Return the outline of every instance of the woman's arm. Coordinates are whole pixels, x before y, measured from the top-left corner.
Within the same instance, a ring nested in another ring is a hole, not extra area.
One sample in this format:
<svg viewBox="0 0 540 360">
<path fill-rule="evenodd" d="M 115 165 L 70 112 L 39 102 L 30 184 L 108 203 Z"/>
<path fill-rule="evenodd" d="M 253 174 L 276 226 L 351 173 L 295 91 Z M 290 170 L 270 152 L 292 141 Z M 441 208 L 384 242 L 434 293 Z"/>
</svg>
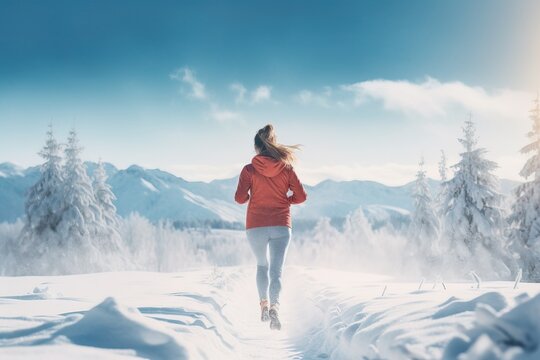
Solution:
<svg viewBox="0 0 540 360">
<path fill-rule="evenodd" d="M 291 169 L 289 177 L 289 187 L 293 194 L 287 198 L 290 204 L 299 204 L 303 202 L 307 199 L 307 195 L 305 191 L 303 186 L 298 178 L 296 173 L 295 173 L 294 169 Z"/>
<path fill-rule="evenodd" d="M 248 201 L 250 197 L 249 195 L 249 191 L 251 187 L 251 173 L 246 165 L 242 170 L 240 175 L 238 184 L 237 189 L 235 195 L 235 201 L 240 204 L 244 204 Z"/>
</svg>

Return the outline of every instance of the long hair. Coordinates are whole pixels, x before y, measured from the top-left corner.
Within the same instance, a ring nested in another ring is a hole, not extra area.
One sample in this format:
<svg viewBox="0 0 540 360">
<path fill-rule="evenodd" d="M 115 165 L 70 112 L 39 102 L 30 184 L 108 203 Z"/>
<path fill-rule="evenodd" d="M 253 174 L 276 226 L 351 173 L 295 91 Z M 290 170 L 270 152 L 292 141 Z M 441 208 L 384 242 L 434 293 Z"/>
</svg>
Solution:
<svg viewBox="0 0 540 360">
<path fill-rule="evenodd" d="M 300 149 L 300 145 L 285 145 L 277 143 L 274 129 L 272 125 L 269 124 L 257 131 L 254 139 L 255 147 L 260 155 L 269 156 L 277 160 L 283 161 L 285 163 L 290 166 L 295 160 L 295 151 Z"/>
</svg>

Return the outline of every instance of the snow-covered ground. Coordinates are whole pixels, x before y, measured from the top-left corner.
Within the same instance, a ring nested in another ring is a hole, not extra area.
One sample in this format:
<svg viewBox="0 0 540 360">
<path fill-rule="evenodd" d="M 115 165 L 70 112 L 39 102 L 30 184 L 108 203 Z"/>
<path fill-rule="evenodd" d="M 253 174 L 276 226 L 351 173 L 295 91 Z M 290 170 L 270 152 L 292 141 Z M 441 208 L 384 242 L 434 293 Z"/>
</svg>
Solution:
<svg viewBox="0 0 540 360">
<path fill-rule="evenodd" d="M 540 284 L 520 284 L 516 290 L 513 282 L 485 282 L 478 288 L 470 283 L 459 283 L 435 284 L 428 282 L 409 283 L 396 281 L 386 276 L 314 268 L 290 266 L 285 269 L 281 311 L 283 330 L 279 332 L 272 331 L 259 319 L 254 266 L 199 269 L 174 273 L 126 272 L 57 276 L 0 277 L 0 358 L 79 359 L 145 358 L 162 359 L 421 359 L 455 358 L 468 351 L 467 359 L 494 358 L 520 358 L 520 352 L 527 351 L 531 359 L 537 358 L 540 345 L 540 297 L 534 298 L 540 291 Z"/>
</svg>

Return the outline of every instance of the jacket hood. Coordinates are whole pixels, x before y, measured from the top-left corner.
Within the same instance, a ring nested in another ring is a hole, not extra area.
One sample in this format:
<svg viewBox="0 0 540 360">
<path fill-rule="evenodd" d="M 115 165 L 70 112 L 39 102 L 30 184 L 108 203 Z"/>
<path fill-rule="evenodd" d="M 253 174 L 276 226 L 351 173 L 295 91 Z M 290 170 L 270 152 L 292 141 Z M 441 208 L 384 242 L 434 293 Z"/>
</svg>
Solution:
<svg viewBox="0 0 540 360">
<path fill-rule="evenodd" d="M 252 162 L 251 162 L 256 171 L 264 176 L 269 177 L 273 177 L 279 174 L 285 169 L 286 165 L 284 162 L 275 159 L 271 157 L 261 155 L 257 155 L 253 157 Z"/>
</svg>

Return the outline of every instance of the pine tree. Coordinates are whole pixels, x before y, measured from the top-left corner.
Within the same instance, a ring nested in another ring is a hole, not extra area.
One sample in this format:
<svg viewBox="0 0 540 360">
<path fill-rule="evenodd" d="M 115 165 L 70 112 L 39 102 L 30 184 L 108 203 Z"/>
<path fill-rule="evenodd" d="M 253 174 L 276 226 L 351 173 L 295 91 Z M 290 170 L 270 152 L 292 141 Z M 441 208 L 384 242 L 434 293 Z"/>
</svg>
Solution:
<svg viewBox="0 0 540 360">
<path fill-rule="evenodd" d="M 498 179 L 491 173 L 498 167 L 495 162 L 485 159 L 486 150 L 477 146 L 474 124 L 470 118 L 465 123 L 463 130 L 464 135 L 462 139 L 458 139 L 466 150 L 460 154 L 461 160 L 451 167 L 455 169 L 454 177 L 446 182 L 446 196 L 443 203 L 444 230 L 448 253 L 454 253 L 462 270 L 475 270 L 488 276 L 509 276 L 509 270 L 504 262 L 508 262 L 505 251 L 503 230 L 504 220 L 503 212 L 500 207 L 502 196 L 498 190 Z"/>
<path fill-rule="evenodd" d="M 366 253 L 373 254 L 375 251 L 378 244 L 374 243 L 375 239 L 373 228 L 366 216 L 362 207 L 359 208 L 348 214 L 345 218 L 343 225 L 343 240 L 347 242 L 346 248 L 350 249 L 351 253 Z"/>
<path fill-rule="evenodd" d="M 63 176 L 61 164 L 62 158 L 60 153 L 62 149 L 54 137 L 52 125 L 49 126 L 46 143 L 39 154 L 45 161 L 40 168 L 40 179 L 30 189 L 27 195 L 25 206 L 25 224 L 22 234 L 27 237 L 39 236 L 48 231 L 55 232 L 60 221 L 63 208 L 62 193 Z"/>
<path fill-rule="evenodd" d="M 72 242 L 86 243 L 90 243 L 90 237 L 98 234 L 102 225 L 100 222 L 102 218 L 101 213 L 94 194 L 91 181 L 87 174 L 85 166 L 79 156 L 82 150 L 80 146 L 75 130 L 71 130 L 69 134 L 68 141 L 65 151 L 65 157 L 64 172 L 65 176 L 63 190 L 64 188 L 64 210 L 62 214 L 62 218 L 58 228 L 64 241 L 69 241 L 71 244 L 77 246 Z"/>
<path fill-rule="evenodd" d="M 39 153 L 45 161 L 40 168 L 41 175 L 37 182 L 31 187 L 27 195 L 25 206 L 25 224 L 18 239 L 13 243 L 6 259 L 10 264 L 8 268 L 13 269 L 12 275 L 46 274 L 57 259 L 54 251 L 62 239 L 58 232 L 64 210 L 63 191 L 63 183 L 64 179 L 62 166 L 61 147 L 54 137 L 52 125 L 49 125 L 46 144 Z"/>
<path fill-rule="evenodd" d="M 107 177 L 102 161 L 99 161 L 98 166 L 94 172 L 94 176 L 93 187 L 96 201 L 101 213 L 100 229 L 96 239 L 97 245 L 105 256 L 114 258 L 121 268 L 130 268 L 132 265 L 127 258 L 127 251 L 123 245 L 121 237 L 119 232 L 120 220 L 117 214 L 115 205 L 113 203 L 116 198 L 110 185 L 106 183 Z"/>
<path fill-rule="evenodd" d="M 10 244 L 9 257 L 6 261 L 17 275 L 83 273 L 85 272 L 133 268 L 133 265 L 126 256 L 118 230 L 118 221 L 113 203 L 114 196 L 106 184 L 102 166 L 97 171 L 96 194 L 84 165 L 80 158 L 81 149 L 74 129 L 70 133 L 65 151 L 65 164 L 61 165 L 60 147 L 54 138 L 51 128 L 49 129 L 47 143 L 40 153 L 46 161 L 41 168 L 41 178 L 30 190 L 26 204 L 26 224 L 17 241 Z M 102 215 L 101 207 L 106 209 Z"/>
<path fill-rule="evenodd" d="M 528 154 L 533 153 L 531 157 L 526 163 L 519 174 L 526 179 L 532 176 L 533 178 L 517 187 L 515 191 L 515 201 L 512 206 L 512 210 L 509 219 L 511 226 L 511 247 L 513 251 L 518 258 L 518 265 L 523 268 L 523 275 L 524 279 L 535 281 L 540 281 L 540 109 L 539 98 L 537 94 L 533 107 L 530 112 L 530 118 L 532 122 L 532 129 L 527 135 L 532 141 L 520 150 L 524 154 Z"/>
<path fill-rule="evenodd" d="M 441 182 L 443 183 L 447 181 L 447 161 L 446 156 L 444 150 L 441 150 L 441 156 L 438 166 L 439 164 L 439 173 Z"/>
<path fill-rule="evenodd" d="M 109 230 L 117 231 L 119 226 L 119 221 L 115 205 L 113 203 L 116 198 L 110 185 L 106 183 L 107 177 L 102 161 L 99 161 L 93 176 L 93 187 L 96 200 L 101 212 L 102 218 Z"/>
<path fill-rule="evenodd" d="M 433 262 L 437 254 L 437 244 L 439 237 L 439 219 L 433 205 L 433 201 L 427 180 L 426 173 L 424 169 L 424 160 L 423 157 L 419 164 L 419 169 L 417 173 L 415 185 L 413 193 L 414 205 L 414 209 L 409 230 L 410 252 L 423 264 L 428 264 Z"/>
<path fill-rule="evenodd" d="M 443 204 L 447 194 L 447 179 L 448 181 L 447 174 L 447 161 L 445 152 L 441 149 L 441 157 L 438 166 L 440 180 L 440 184 L 439 191 L 436 197 L 436 201 L 437 211 L 440 217 L 441 213 L 442 215 Z"/>
</svg>

